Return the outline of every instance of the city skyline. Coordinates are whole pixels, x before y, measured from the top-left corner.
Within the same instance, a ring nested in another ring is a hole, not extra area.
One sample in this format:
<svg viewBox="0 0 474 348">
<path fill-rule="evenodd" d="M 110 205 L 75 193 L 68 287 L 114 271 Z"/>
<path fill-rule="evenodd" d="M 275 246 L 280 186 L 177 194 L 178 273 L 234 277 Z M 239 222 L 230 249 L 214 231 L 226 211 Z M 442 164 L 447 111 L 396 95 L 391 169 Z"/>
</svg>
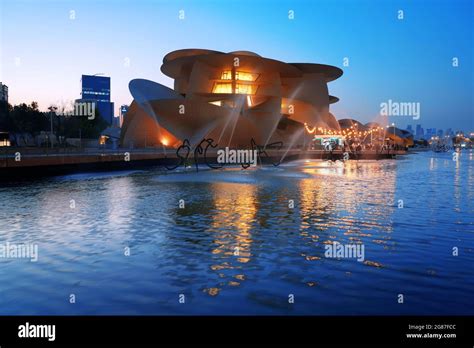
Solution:
<svg viewBox="0 0 474 348">
<path fill-rule="evenodd" d="M 128 90 L 129 81 L 137 77 L 151 79 L 172 88 L 172 80 L 161 73 L 159 67 L 166 52 L 183 48 L 203 48 L 227 51 L 238 50 L 253 50 L 283 61 L 315 61 L 340 67 L 344 70 L 344 76 L 333 84 L 332 93 L 341 99 L 332 108 L 337 119 L 356 118 L 364 122 L 374 121 L 380 112 L 380 104 L 388 101 L 420 103 L 421 118 L 415 122 L 411 116 L 390 116 L 387 121 L 404 129 L 407 125 L 420 123 L 430 127 L 469 131 L 474 130 L 473 73 L 473 35 L 469 17 L 474 6 L 468 1 L 436 2 L 437 6 L 424 8 L 422 1 L 373 4 L 365 1 L 357 2 L 345 1 L 343 5 L 329 2 L 283 1 L 273 5 L 266 1 L 255 4 L 248 2 L 230 2 L 220 6 L 211 1 L 194 4 L 188 1 L 173 3 L 158 1 L 144 1 L 131 8 L 118 1 L 112 6 L 105 1 L 50 1 L 40 4 L 30 1 L 3 1 L 1 7 L 1 47 L 2 51 L 0 80 L 9 87 L 10 104 L 38 101 L 41 110 L 46 110 L 49 105 L 77 99 L 80 95 L 80 79 L 83 74 L 102 73 L 111 78 L 111 99 L 115 104 L 115 116 L 119 115 L 119 105 L 129 105 L 133 99 Z M 344 21 L 347 12 L 351 12 L 351 24 Z M 401 9 L 404 19 L 398 18 Z M 264 28 L 259 24 L 265 18 Z"/>
</svg>

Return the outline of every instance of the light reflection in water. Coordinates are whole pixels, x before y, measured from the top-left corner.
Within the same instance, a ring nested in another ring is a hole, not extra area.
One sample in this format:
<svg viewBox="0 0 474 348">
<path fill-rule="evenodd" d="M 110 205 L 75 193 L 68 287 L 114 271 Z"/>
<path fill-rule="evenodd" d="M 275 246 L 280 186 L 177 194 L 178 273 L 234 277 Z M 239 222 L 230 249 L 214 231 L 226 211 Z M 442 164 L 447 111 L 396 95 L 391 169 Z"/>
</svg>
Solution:
<svg viewBox="0 0 474 348">
<path fill-rule="evenodd" d="M 311 224 L 317 228 L 317 233 L 309 235 L 312 241 L 319 241 L 323 244 L 329 244 L 335 241 L 348 244 L 357 243 L 357 244 L 370 242 L 385 245 L 390 239 L 390 233 L 392 229 L 390 223 L 391 215 L 396 204 L 395 193 L 396 185 L 396 172 L 395 164 L 388 162 L 363 162 L 353 161 L 332 163 L 334 162 L 306 162 L 302 172 L 311 174 L 312 178 L 300 180 L 299 187 L 302 217 L 313 217 L 311 222 L 304 221 L 301 227 L 302 237 L 308 237 L 307 229 Z M 324 249 L 320 248 L 317 259 L 323 257 Z M 371 231 L 375 231 L 376 237 L 372 237 Z M 375 265 L 370 260 L 367 265 Z M 307 258 L 306 254 L 302 255 Z"/>
<path fill-rule="evenodd" d="M 32 241 L 40 244 L 39 264 L 5 261 L 0 268 L 0 307 L 5 314 L 246 314 L 401 314 L 472 313 L 473 268 L 463 267 L 473 260 L 472 222 L 474 189 L 472 152 L 462 154 L 457 165 L 449 154 L 419 154 L 395 161 L 354 161 L 334 163 L 319 161 L 303 161 L 285 164 L 278 168 L 266 167 L 253 170 L 228 170 L 193 173 L 164 173 L 152 169 L 142 173 L 120 176 L 115 173 L 39 181 L 21 185 L 0 187 L 0 195 L 7 204 L 0 209 L 0 240 Z M 346 243 L 364 243 L 366 264 L 347 259 L 337 260 L 324 258 L 324 245 L 335 241 Z M 81 293 L 81 301 L 75 307 L 51 299 L 57 289 L 73 289 Z M 393 291 L 402 287 L 410 294 L 411 306 L 400 307 L 393 299 Z M 297 295 L 295 306 L 288 306 L 286 297 L 291 291 Z M 176 299 L 183 292 L 192 305 L 181 306 Z M 459 257 L 453 258 L 450 252 L 454 244 L 462 247 Z M 128 258 L 123 255 L 123 246 L 131 246 L 132 256 Z M 400 198 L 405 202 L 403 210 L 396 207 Z M 75 199 L 76 209 L 70 209 L 70 199 Z M 182 210 L 177 203 L 181 198 L 186 204 Z M 294 200 L 294 208 L 289 207 L 289 199 Z"/>
<path fill-rule="evenodd" d="M 209 230 L 213 233 L 214 237 L 212 254 L 216 257 L 218 263 L 211 266 L 212 270 L 220 271 L 220 278 L 231 278 L 227 284 L 229 286 L 238 286 L 245 278 L 244 269 L 240 264 L 248 263 L 251 259 L 252 255 L 251 251 L 252 239 L 251 230 L 255 221 L 256 213 L 255 195 L 257 187 L 253 185 L 221 183 L 216 183 L 211 186 L 215 209 L 220 214 L 213 214 Z M 211 295 L 216 295 L 220 289 L 217 285 L 216 287 L 204 290 Z M 222 273 L 222 270 L 236 270 L 230 274 Z M 221 286 L 225 285 L 222 281 Z"/>
</svg>

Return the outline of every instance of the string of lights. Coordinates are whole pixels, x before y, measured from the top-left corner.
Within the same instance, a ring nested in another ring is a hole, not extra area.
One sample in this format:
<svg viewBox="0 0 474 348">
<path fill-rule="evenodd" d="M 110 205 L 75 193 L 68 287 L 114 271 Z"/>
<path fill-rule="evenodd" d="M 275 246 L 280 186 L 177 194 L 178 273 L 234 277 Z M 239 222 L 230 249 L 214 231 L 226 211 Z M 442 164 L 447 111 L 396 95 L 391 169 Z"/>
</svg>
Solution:
<svg viewBox="0 0 474 348">
<path fill-rule="evenodd" d="M 358 131 L 356 127 L 352 126 L 349 128 L 340 130 L 336 130 L 328 128 L 320 127 L 309 127 L 307 123 L 304 123 L 305 129 L 308 134 L 313 134 L 317 131 L 319 132 L 316 134 L 327 135 L 340 135 L 351 138 L 354 137 L 358 137 L 365 136 L 369 135 L 373 133 L 377 133 L 381 131 L 385 131 L 385 127 L 374 127 L 368 130 L 364 131 Z"/>
</svg>

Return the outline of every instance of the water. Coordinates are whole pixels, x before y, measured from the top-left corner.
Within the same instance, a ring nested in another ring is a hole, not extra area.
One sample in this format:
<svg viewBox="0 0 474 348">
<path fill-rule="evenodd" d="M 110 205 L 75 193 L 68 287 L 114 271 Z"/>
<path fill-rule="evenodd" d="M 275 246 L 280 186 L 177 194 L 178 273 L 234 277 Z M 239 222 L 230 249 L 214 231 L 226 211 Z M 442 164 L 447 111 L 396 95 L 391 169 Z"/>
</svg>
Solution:
<svg viewBox="0 0 474 348">
<path fill-rule="evenodd" d="M 474 152 L 463 152 L 459 162 L 453 162 L 450 154 L 430 153 L 411 154 L 399 160 L 338 162 L 302 161 L 246 170 L 236 168 L 219 171 L 174 171 L 167 174 L 160 170 L 82 174 L 18 183 L 0 184 L 0 243 L 36 243 L 40 249 L 37 263 L 24 259 L 0 259 L 0 314 L 287 314 L 342 315 L 363 314 L 474 314 Z M 365 262 L 349 259 L 329 259 L 324 256 L 324 245 L 333 241 L 344 243 L 362 243 L 365 247 Z M 185 294 L 185 305 L 178 302 L 179 294 Z M 294 294 L 295 304 L 288 304 L 289 294 Z M 404 304 L 398 304 L 398 294 L 404 294 Z M 459 247 L 459 256 L 453 256 L 453 247 Z M 130 247 L 130 256 L 123 255 L 125 247 Z M 69 302 L 71 293 L 75 295 L 75 304 Z M 294 209 L 289 208 L 289 199 L 294 201 Z M 181 198 L 186 206 L 179 208 Z"/>
</svg>

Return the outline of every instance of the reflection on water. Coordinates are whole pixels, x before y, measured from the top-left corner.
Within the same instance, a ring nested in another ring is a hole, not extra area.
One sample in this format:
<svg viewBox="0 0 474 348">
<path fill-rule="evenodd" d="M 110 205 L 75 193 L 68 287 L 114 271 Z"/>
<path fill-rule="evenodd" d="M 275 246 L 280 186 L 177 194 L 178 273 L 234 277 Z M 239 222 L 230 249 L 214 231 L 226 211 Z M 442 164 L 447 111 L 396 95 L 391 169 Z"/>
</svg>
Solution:
<svg viewBox="0 0 474 348">
<path fill-rule="evenodd" d="M 236 167 L 218 171 L 182 172 L 164 172 L 158 169 L 141 172 L 88 174 L 74 175 L 26 183 L 11 183 L 0 187 L 3 206 L 0 212 L 0 243 L 30 242 L 39 244 L 39 262 L 31 263 L 26 260 L 1 259 L 0 314 L 473 314 L 474 266 L 473 216 L 474 186 L 472 153 L 465 152 L 457 163 L 447 154 L 417 154 L 395 161 L 351 161 L 345 162 L 301 161 L 286 163 L 278 167 L 262 167 L 245 170 Z M 362 263 L 352 259 L 329 259 L 324 256 L 325 245 L 337 242 L 344 244 L 361 244 L 365 246 L 365 258 Z M 68 304 L 70 293 L 76 294 L 77 304 Z M 406 304 L 398 304 L 397 296 L 404 293 Z M 288 304 L 289 293 L 295 297 L 295 304 Z M 452 256 L 453 247 L 459 247 L 459 256 Z M 178 301 L 180 293 L 186 296 L 185 304 Z"/>
<path fill-rule="evenodd" d="M 251 228 L 256 216 L 255 197 L 255 187 L 248 185 L 243 186 L 237 185 L 228 185 L 216 183 L 212 185 L 212 189 L 216 214 L 212 218 L 209 230 L 214 236 L 212 253 L 215 257 L 216 264 L 212 265 L 211 269 L 217 272 L 222 281 L 214 287 L 204 290 L 211 295 L 217 294 L 221 287 L 228 286 L 239 286 L 241 282 L 245 280 L 245 275 L 242 274 L 243 268 L 240 264 L 249 262 L 251 258 L 251 247 L 252 241 Z M 224 190 L 228 194 L 224 196 L 221 194 Z M 229 230 L 228 226 L 232 226 Z"/>
</svg>

